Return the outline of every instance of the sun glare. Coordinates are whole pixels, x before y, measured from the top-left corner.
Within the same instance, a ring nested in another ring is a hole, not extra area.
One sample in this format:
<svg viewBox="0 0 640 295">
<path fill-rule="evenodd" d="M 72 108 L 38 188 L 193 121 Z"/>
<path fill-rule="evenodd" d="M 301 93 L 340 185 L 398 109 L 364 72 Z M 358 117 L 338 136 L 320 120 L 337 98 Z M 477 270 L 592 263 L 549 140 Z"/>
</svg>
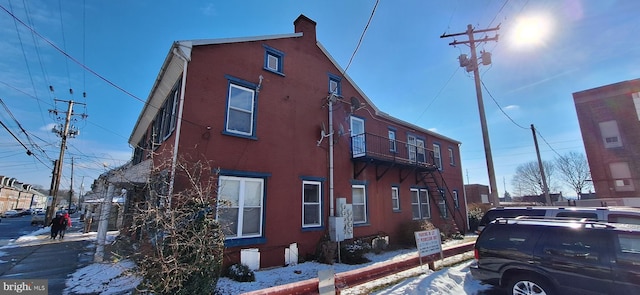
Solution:
<svg viewBox="0 0 640 295">
<path fill-rule="evenodd" d="M 544 43 L 545 39 L 548 38 L 551 31 L 552 23 L 550 19 L 544 16 L 526 16 L 518 19 L 512 35 L 512 44 L 518 47 L 534 47 Z"/>
</svg>

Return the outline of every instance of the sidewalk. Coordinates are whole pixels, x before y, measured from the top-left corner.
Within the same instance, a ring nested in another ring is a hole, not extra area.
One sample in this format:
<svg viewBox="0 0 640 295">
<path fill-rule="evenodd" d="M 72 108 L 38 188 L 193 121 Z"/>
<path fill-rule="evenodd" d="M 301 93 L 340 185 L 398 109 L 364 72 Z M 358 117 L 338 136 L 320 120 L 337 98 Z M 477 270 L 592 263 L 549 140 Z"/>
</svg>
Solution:
<svg viewBox="0 0 640 295">
<path fill-rule="evenodd" d="M 69 228 L 63 240 L 50 240 L 48 228 L 37 230 L 32 235 L 24 236 L 12 243 L 0 248 L 0 279 L 47 279 L 49 294 L 62 294 L 66 287 L 65 283 L 69 276 L 81 268 L 93 263 L 93 248 L 96 232 L 82 234 L 82 223 L 74 222 L 73 226 Z"/>
</svg>

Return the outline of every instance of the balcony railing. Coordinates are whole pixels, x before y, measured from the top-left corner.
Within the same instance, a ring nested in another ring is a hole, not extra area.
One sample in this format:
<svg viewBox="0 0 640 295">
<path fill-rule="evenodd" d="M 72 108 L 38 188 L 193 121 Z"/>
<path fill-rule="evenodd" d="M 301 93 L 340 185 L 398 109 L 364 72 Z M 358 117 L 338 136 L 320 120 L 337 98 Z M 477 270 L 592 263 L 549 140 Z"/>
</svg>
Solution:
<svg viewBox="0 0 640 295">
<path fill-rule="evenodd" d="M 351 143 L 352 159 L 357 160 L 375 160 L 377 161 L 429 168 L 437 168 L 436 163 L 441 161 L 435 158 L 433 150 L 428 149 L 423 146 L 408 143 L 397 140 L 392 140 L 387 137 L 367 133 L 351 136 Z"/>
</svg>

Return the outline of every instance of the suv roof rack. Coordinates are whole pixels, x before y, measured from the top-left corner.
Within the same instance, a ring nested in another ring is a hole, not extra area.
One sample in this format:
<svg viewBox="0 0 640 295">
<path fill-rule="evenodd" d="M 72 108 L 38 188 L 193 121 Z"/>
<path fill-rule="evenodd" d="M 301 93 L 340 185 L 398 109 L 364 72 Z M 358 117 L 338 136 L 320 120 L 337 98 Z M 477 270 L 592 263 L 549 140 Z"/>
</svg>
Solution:
<svg viewBox="0 0 640 295">
<path fill-rule="evenodd" d="M 560 225 L 573 225 L 577 224 L 583 227 L 600 228 L 615 228 L 615 226 L 603 221 L 596 220 L 587 218 L 563 217 L 555 217 L 533 216 L 519 216 L 514 218 L 498 218 L 493 222 L 504 224 L 514 223 L 518 223 L 522 221 L 527 222 L 548 223 L 554 223 Z"/>
</svg>

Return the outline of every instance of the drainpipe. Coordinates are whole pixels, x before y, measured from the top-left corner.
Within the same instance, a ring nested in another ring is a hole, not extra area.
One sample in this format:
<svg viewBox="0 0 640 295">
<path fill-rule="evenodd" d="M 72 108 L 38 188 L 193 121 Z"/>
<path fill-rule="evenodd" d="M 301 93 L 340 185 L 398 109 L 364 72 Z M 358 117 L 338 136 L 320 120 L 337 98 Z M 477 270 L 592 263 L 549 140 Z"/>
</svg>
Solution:
<svg viewBox="0 0 640 295">
<path fill-rule="evenodd" d="M 187 68 L 189 60 L 189 57 L 183 55 L 181 51 L 176 47 L 180 45 L 176 42 L 176 45 L 173 50 L 174 55 L 180 58 L 183 62 L 183 69 L 181 85 L 181 91 L 177 118 L 176 131 L 174 143 L 174 148 L 171 168 L 169 188 L 168 203 L 167 207 L 171 208 L 171 197 L 173 193 L 174 184 L 175 180 L 175 172 L 177 163 L 179 140 L 180 140 L 182 117 L 184 100 L 186 84 Z"/>
<path fill-rule="evenodd" d="M 330 217 L 335 216 L 334 199 L 334 155 L 333 122 L 333 102 L 334 96 L 330 94 L 328 103 L 329 113 L 328 117 L 329 123 L 328 122 L 329 130 L 329 185 L 330 207 Z"/>
</svg>

